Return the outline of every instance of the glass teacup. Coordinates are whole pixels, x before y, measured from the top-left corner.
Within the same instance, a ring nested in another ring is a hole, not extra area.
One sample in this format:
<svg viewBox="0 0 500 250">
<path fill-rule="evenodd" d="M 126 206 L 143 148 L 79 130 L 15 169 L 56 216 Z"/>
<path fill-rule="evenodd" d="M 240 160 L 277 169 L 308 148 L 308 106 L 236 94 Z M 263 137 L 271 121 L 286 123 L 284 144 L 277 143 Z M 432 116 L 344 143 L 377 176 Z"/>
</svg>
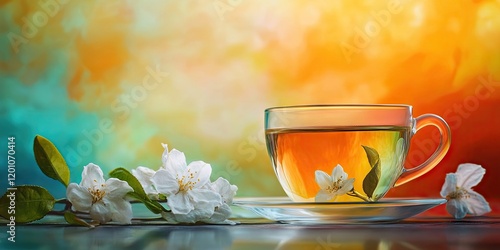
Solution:
<svg viewBox="0 0 500 250">
<path fill-rule="evenodd" d="M 408 105 L 311 105 L 303 106 L 276 107 L 265 110 L 266 145 L 277 177 L 286 194 L 294 201 L 334 202 L 339 201 L 377 201 L 385 195 L 390 188 L 403 184 L 424 174 L 437 165 L 448 151 L 451 142 L 449 125 L 440 117 L 433 114 L 425 114 L 416 118 L 412 118 L 412 107 Z M 437 127 L 441 135 L 439 144 L 433 155 L 419 166 L 409 169 L 403 168 L 412 136 L 419 130 L 430 125 Z"/>
</svg>

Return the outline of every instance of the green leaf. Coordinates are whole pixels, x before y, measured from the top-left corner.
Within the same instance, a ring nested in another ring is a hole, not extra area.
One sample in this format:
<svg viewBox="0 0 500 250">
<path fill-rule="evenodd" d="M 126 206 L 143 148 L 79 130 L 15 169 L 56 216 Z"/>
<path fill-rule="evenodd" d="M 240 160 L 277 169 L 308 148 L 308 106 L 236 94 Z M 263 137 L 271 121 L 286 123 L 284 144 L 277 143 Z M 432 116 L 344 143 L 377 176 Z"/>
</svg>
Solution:
<svg viewBox="0 0 500 250">
<path fill-rule="evenodd" d="M 368 173 L 363 181 L 363 189 L 367 196 L 371 198 L 377 186 L 380 179 L 381 173 L 381 167 L 380 158 L 378 152 L 374 149 L 370 147 L 366 146 L 362 146 L 366 153 L 371 169 Z"/>
<path fill-rule="evenodd" d="M 116 168 L 109 173 L 109 176 L 112 177 L 125 181 L 132 187 L 135 193 L 141 197 L 146 198 L 147 198 L 147 195 L 144 190 L 138 179 L 127 170 L 124 168 Z"/>
<path fill-rule="evenodd" d="M 69 211 L 66 211 L 64 215 L 65 221 L 72 225 L 85 226 L 90 228 L 94 228 L 94 225 L 92 225 L 83 220 L 84 219 L 79 218 L 73 213 Z"/>
<path fill-rule="evenodd" d="M 362 146 L 366 153 L 370 166 L 373 168 L 379 161 L 380 160 L 378 152 L 374 149 L 370 147 L 362 145 Z"/>
<path fill-rule="evenodd" d="M 38 165 L 42 171 L 45 175 L 51 178 L 59 181 L 67 187 L 69 183 L 70 177 L 70 172 L 68 167 L 63 157 L 54 145 L 47 139 L 41 136 L 37 135 L 34 140 L 34 146 L 33 146 L 35 158 Z"/>
<path fill-rule="evenodd" d="M 54 207 L 55 201 L 54 197 L 44 188 L 39 186 L 19 186 L 14 190 L 8 190 L 0 199 L 0 215 L 9 220 L 11 216 L 15 216 L 15 221 L 19 223 L 26 223 L 41 219 Z"/>
<path fill-rule="evenodd" d="M 147 198 L 145 199 L 134 192 L 129 192 L 128 195 L 140 201 L 152 212 L 156 214 L 158 214 L 162 212 L 163 211 L 167 211 L 159 202 L 151 200 L 152 199 Z"/>
<path fill-rule="evenodd" d="M 110 172 L 109 176 L 125 181 L 133 188 L 134 192 L 128 193 L 129 195 L 145 204 L 148 209 L 153 213 L 158 214 L 166 210 L 159 202 L 151 200 L 147 195 L 144 190 L 142 186 L 135 176 L 134 176 L 127 170 L 123 168 L 116 168 Z"/>
</svg>

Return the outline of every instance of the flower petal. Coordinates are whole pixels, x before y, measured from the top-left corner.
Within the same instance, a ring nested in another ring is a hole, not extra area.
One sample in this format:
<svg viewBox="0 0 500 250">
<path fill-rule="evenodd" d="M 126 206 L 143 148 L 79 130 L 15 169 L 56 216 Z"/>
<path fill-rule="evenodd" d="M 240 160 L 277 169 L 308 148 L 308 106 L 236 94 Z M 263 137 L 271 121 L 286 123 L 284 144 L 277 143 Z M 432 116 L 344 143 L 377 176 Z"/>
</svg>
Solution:
<svg viewBox="0 0 500 250">
<path fill-rule="evenodd" d="M 468 209 L 467 210 L 467 205 L 463 200 L 459 199 L 451 199 L 447 201 L 446 208 L 449 214 L 450 214 L 455 217 L 453 218 L 460 219 L 464 218 L 467 213 Z"/>
<path fill-rule="evenodd" d="M 162 218 L 166 220 L 166 221 L 170 223 L 174 223 L 177 222 L 175 218 L 175 215 L 171 212 L 166 212 L 162 211 L 161 214 Z"/>
<path fill-rule="evenodd" d="M 174 194 L 178 192 L 180 187 L 179 186 L 178 180 L 176 178 L 176 173 L 170 171 L 165 169 L 159 169 L 151 179 L 157 191 L 168 196 Z"/>
<path fill-rule="evenodd" d="M 89 163 L 88 165 L 84 167 L 84 169 L 82 173 L 82 179 L 80 183 L 80 185 L 87 188 L 91 188 L 95 186 L 99 186 L 105 182 L 105 181 L 103 177 L 103 173 L 100 167 L 99 166 L 92 163 Z"/>
<path fill-rule="evenodd" d="M 111 215 L 110 210 L 101 200 L 100 202 L 94 203 L 91 208 L 90 211 L 90 217 L 94 220 L 98 221 L 102 224 L 103 224 L 111 220 Z"/>
<path fill-rule="evenodd" d="M 441 197 L 445 198 L 451 193 L 455 191 L 457 187 L 457 177 L 455 173 L 450 173 L 446 175 L 445 181 L 443 185 L 440 193 Z"/>
<path fill-rule="evenodd" d="M 185 171 L 186 169 L 187 164 L 186 163 L 186 159 L 184 153 L 181 152 L 176 149 L 172 149 L 168 154 L 168 158 L 164 161 L 164 168 L 174 172 L 177 173 Z"/>
<path fill-rule="evenodd" d="M 146 193 L 151 196 L 154 196 L 158 194 L 157 190 L 153 187 L 152 177 L 153 177 L 156 172 L 156 171 L 153 170 L 145 167 L 141 167 L 141 166 L 136 169 L 131 170 L 132 174 L 137 178 Z"/>
<path fill-rule="evenodd" d="M 468 213 L 473 215 L 478 216 L 491 212 L 491 208 L 490 208 L 489 204 L 482 195 L 472 190 L 468 190 L 469 197 L 465 198 L 466 204 L 467 202 Z"/>
<path fill-rule="evenodd" d="M 227 180 L 221 177 L 220 176 L 217 180 L 212 183 L 211 182 L 211 186 L 215 191 L 215 192 L 219 193 L 222 198 L 223 202 L 229 205 L 231 205 L 233 200 L 234 195 L 235 196 L 238 189 L 236 185 L 231 185 Z"/>
<path fill-rule="evenodd" d="M 315 173 L 315 180 L 321 190 L 325 190 L 329 188 L 332 184 L 332 180 L 330 176 L 326 173 L 320 170 L 316 170 Z"/>
<path fill-rule="evenodd" d="M 123 224 L 131 224 L 132 214 L 132 208 L 130 202 L 127 201 L 122 199 L 118 199 L 120 200 L 116 200 L 109 204 L 113 208 L 111 212 L 111 217 L 112 221 L 117 222 Z"/>
<path fill-rule="evenodd" d="M 206 163 L 202 161 L 195 161 L 190 163 L 187 167 L 188 171 L 188 176 L 185 177 L 189 178 L 195 183 L 194 188 L 199 188 L 203 186 L 209 182 L 210 181 L 210 177 L 212 170 L 211 165 Z"/>
<path fill-rule="evenodd" d="M 348 176 L 347 173 L 344 172 L 343 167 L 339 164 L 333 169 L 332 174 L 332 181 L 334 181 L 334 182 L 339 179 L 346 180 Z"/>
<path fill-rule="evenodd" d="M 337 196 L 331 194 L 331 193 L 326 191 L 322 189 L 316 194 L 315 201 L 318 202 L 326 202 L 332 200 L 332 199 Z"/>
<path fill-rule="evenodd" d="M 196 189 L 189 191 L 188 195 L 190 196 L 192 201 L 196 204 L 196 208 L 209 210 L 212 214 L 215 207 L 220 205 L 223 203 L 222 198 L 217 192 L 211 190 L 205 189 Z"/>
<path fill-rule="evenodd" d="M 203 218 L 199 215 L 199 211 L 195 210 L 193 210 L 187 214 L 173 214 L 173 217 L 175 222 L 184 223 L 195 223 Z"/>
<path fill-rule="evenodd" d="M 168 145 L 163 143 L 161 143 L 161 144 L 164 149 L 163 153 L 162 154 L 162 160 L 163 166 L 165 166 L 168 159 L 169 152 L 168 147 Z"/>
<path fill-rule="evenodd" d="M 211 223 L 225 223 L 227 219 L 228 219 L 232 212 L 231 208 L 226 204 L 224 204 L 216 208 L 215 209 L 213 215 L 207 219 L 203 219 L 204 222 Z"/>
<path fill-rule="evenodd" d="M 174 214 L 187 214 L 192 211 L 194 207 L 191 200 L 190 200 L 188 195 L 186 195 L 184 192 L 182 192 L 168 196 L 167 203 L 170 208 Z"/>
<path fill-rule="evenodd" d="M 350 191 L 354 188 L 353 184 L 355 180 L 353 177 L 342 182 L 341 187 L 336 193 L 337 195 L 341 195 L 345 194 Z"/>
<path fill-rule="evenodd" d="M 200 221 L 207 221 L 212 216 L 213 212 L 214 211 L 208 211 L 197 209 L 193 210 L 187 214 L 175 214 L 173 215 L 174 221 L 182 223 L 194 223 Z"/>
<path fill-rule="evenodd" d="M 461 164 L 459 165 L 456 173 L 457 175 L 457 183 L 459 187 L 470 188 L 471 188 L 477 185 L 482 179 L 485 173 L 485 169 L 480 166 L 480 165 L 468 163 L 464 163 L 466 164 Z"/>
<path fill-rule="evenodd" d="M 135 169 L 133 169 L 131 170 L 132 174 L 136 177 L 143 187 L 146 186 L 152 185 L 151 179 L 154 175 L 157 172 L 153 170 L 152 169 L 140 166 Z"/>
<path fill-rule="evenodd" d="M 120 180 L 116 178 L 111 178 L 106 181 L 104 191 L 105 189 L 105 198 L 110 200 L 121 199 L 129 192 L 135 191 L 129 186 L 127 182 Z"/>
<path fill-rule="evenodd" d="M 92 197 L 87 188 L 81 186 L 76 184 L 77 183 L 70 183 L 67 188 L 66 192 L 66 196 L 67 198 L 71 203 L 74 209 L 74 210 L 82 212 L 89 212 L 92 205 Z"/>
</svg>

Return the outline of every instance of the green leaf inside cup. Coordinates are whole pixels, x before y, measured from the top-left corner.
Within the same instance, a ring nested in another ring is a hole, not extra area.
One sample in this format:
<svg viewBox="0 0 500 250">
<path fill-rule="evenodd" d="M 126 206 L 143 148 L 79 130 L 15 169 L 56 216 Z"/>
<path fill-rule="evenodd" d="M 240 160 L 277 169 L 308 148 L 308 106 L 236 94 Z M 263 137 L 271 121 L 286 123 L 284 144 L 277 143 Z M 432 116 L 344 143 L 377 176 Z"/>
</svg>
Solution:
<svg viewBox="0 0 500 250">
<path fill-rule="evenodd" d="M 374 149 L 370 147 L 366 146 L 362 146 L 366 153 L 371 169 L 364 179 L 363 182 L 363 189 L 366 194 L 369 198 L 372 198 L 374 190 L 375 190 L 378 184 L 381 174 L 381 167 L 380 158 L 378 152 Z"/>
</svg>

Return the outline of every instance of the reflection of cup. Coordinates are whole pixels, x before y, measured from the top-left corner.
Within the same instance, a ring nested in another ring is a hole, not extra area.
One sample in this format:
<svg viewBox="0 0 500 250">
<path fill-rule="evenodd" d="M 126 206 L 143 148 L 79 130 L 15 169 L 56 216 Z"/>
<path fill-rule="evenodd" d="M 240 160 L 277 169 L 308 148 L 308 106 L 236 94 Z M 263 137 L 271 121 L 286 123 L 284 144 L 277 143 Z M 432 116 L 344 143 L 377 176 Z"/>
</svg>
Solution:
<svg viewBox="0 0 500 250">
<path fill-rule="evenodd" d="M 303 106 L 277 107 L 266 109 L 265 114 L 266 144 L 277 176 L 287 195 L 294 201 L 314 201 L 316 196 L 332 198 L 324 201 L 362 201 L 358 198 L 374 202 L 384 196 L 391 187 L 400 185 L 421 176 L 433 168 L 444 157 L 450 146 L 450 128 L 441 117 L 431 114 L 425 114 L 416 118 L 412 118 L 412 107 L 407 105 L 312 105 Z M 432 156 L 419 166 L 409 169 L 403 167 L 407 155 L 411 137 L 419 130 L 431 124 L 440 130 L 441 141 Z M 323 196 L 319 194 L 332 194 Z"/>
</svg>

